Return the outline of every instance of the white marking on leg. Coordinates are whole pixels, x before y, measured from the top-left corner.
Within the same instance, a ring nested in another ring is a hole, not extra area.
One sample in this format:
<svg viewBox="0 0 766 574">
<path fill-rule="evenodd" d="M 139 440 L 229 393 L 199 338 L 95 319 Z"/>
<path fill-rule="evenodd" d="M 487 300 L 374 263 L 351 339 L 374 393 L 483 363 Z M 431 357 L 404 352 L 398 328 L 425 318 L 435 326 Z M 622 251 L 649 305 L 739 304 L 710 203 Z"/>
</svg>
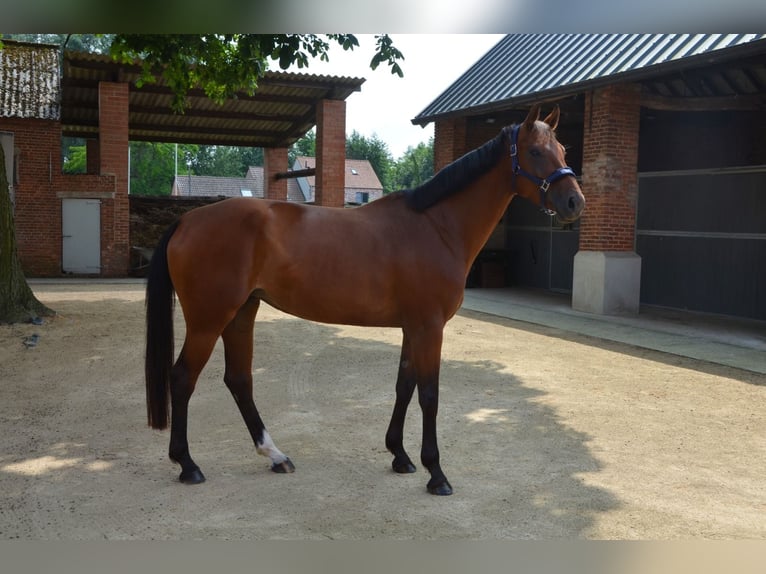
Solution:
<svg viewBox="0 0 766 574">
<path fill-rule="evenodd" d="M 268 432 L 264 429 L 262 442 L 256 443 L 256 451 L 261 455 L 269 457 L 273 463 L 278 465 L 286 461 L 288 457 L 283 454 L 275 445 Z"/>
</svg>

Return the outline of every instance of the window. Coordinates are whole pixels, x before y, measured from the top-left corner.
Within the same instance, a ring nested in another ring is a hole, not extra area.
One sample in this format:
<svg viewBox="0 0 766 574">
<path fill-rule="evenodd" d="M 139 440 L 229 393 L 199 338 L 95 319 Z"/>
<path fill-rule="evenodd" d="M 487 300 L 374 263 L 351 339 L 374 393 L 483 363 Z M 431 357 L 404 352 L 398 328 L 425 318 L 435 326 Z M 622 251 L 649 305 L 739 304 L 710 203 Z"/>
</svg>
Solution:
<svg viewBox="0 0 766 574">
<path fill-rule="evenodd" d="M 369 193 L 367 192 L 356 192 L 356 203 L 362 204 L 363 203 L 368 203 L 369 201 Z"/>
<path fill-rule="evenodd" d="M 249 189 L 243 189 L 245 188 L 241 189 L 241 195 L 244 197 L 253 197 L 252 191 Z"/>
</svg>

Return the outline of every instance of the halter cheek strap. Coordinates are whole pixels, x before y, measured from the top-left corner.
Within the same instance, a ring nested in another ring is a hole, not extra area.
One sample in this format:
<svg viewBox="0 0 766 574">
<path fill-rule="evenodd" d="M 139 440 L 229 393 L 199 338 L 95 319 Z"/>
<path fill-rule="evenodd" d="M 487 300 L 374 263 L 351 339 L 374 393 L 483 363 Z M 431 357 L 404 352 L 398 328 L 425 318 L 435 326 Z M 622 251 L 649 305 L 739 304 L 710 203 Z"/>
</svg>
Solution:
<svg viewBox="0 0 766 574">
<path fill-rule="evenodd" d="M 518 155 L 518 147 L 517 143 L 520 125 L 512 127 L 510 153 L 512 160 L 512 171 L 514 176 L 520 175 L 528 179 L 537 185 L 540 193 L 540 207 L 543 212 L 550 216 L 555 215 L 555 211 L 551 210 L 546 207 L 548 190 L 551 184 L 561 178 L 567 176 L 577 177 L 574 170 L 567 166 L 558 168 L 544 179 L 538 177 L 521 168 Z"/>
</svg>

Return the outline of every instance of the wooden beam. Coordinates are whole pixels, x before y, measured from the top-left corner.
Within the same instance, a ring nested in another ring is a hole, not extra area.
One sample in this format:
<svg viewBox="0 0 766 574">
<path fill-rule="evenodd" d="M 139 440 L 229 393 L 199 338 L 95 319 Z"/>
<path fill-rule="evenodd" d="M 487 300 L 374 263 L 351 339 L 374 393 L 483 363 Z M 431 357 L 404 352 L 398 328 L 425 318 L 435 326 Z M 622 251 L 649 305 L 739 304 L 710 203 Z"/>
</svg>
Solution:
<svg viewBox="0 0 766 574">
<path fill-rule="evenodd" d="M 286 172 L 281 172 L 276 174 L 276 179 L 283 179 L 305 177 L 314 176 L 316 173 L 316 168 L 307 168 L 309 169 L 298 170 Z"/>
<path fill-rule="evenodd" d="M 643 93 L 641 97 L 641 106 L 650 109 L 664 111 L 721 111 L 725 110 L 748 111 L 757 111 L 766 109 L 766 94 L 707 97 L 669 97 Z"/>
</svg>

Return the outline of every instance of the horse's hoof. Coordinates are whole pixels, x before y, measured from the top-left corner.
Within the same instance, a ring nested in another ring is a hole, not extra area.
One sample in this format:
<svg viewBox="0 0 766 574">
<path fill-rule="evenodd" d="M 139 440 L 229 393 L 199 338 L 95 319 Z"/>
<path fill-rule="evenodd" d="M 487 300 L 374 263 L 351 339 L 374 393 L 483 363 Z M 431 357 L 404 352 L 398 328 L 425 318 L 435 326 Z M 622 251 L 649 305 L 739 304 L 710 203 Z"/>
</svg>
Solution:
<svg viewBox="0 0 766 574">
<path fill-rule="evenodd" d="M 191 471 L 185 471 L 180 474 L 179 479 L 181 483 L 188 484 L 199 484 L 205 482 L 206 479 L 202 472 L 198 469 L 195 469 Z"/>
<path fill-rule="evenodd" d="M 429 493 L 434 495 L 443 496 L 451 495 L 453 492 L 452 488 L 448 481 L 445 479 L 438 484 L 432 484 L 433 481 L 429 482 L 427 486 L 427 489 Z"/>
<path fill-rule="evenodd" d="M 401 460 L 395 459 L 392 463 L 392 467 L 394 472 L 402 474 L 407 474 L 416 472 L 416 468 L 414 464 L 409 460 Z"/>
<path fill-rule="evenodd" d="M 283 462 L 279 463 L 274 463 L 271 468 L 272 471 L 276 473 L 291 473 L 295 471 L 295 466 L 288 457 Z"/>
</svg>

